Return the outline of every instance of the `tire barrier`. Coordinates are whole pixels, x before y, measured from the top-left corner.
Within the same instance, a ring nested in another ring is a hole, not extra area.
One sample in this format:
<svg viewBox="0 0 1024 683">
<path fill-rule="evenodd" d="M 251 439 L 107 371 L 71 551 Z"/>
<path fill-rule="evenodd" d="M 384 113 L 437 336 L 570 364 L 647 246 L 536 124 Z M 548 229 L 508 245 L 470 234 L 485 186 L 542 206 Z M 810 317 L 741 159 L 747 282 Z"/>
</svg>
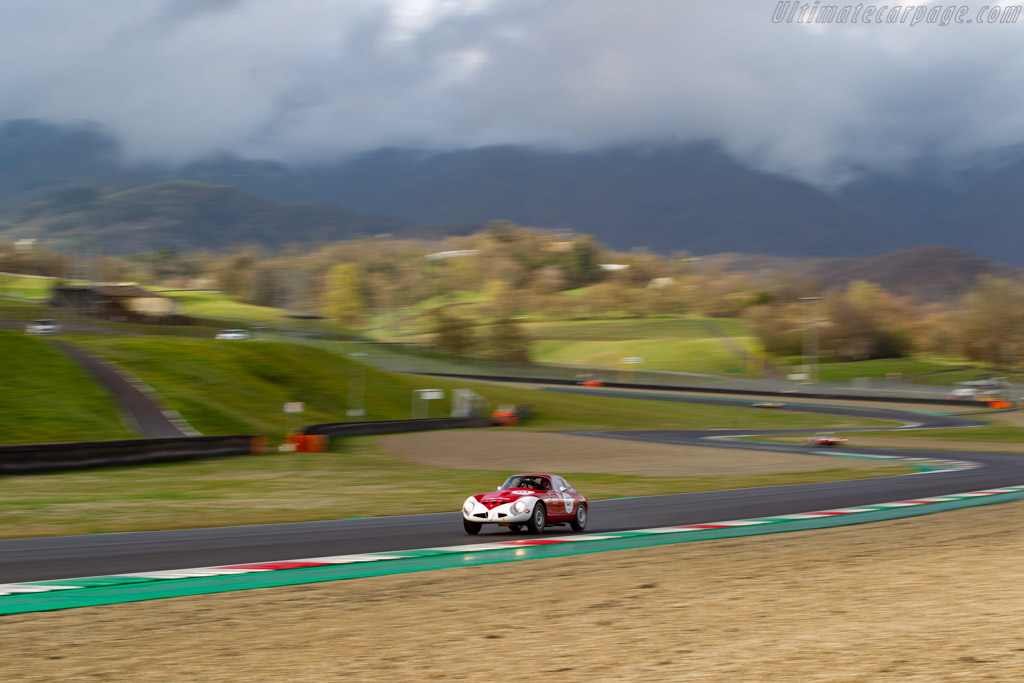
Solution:
<svg viewBox="0 0 1024 683">
<path fill-rule="evenodd" d="M 27 444 L 0 446 L 0 474 L 26 474 L 78 469 L 163 462 L 248 454 L 258 451 L 259 444 L 254 437 L 239 435 L 222 436 L 177 437 L 108 441 L 74 442 L 43 444 Z"/>
</svg>

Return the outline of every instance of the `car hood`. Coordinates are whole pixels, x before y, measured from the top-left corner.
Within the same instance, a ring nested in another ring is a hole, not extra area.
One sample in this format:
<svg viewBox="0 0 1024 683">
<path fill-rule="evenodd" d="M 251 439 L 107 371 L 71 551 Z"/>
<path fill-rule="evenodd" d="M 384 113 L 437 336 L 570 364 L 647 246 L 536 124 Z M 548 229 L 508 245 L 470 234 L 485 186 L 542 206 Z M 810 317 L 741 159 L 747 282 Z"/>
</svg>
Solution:
<svg viewBox="0 0 1024 683">
<path fill-rule="evenodd" d="M 541 492 L 522 489 L 505 489 L 498 491 L 477 494 L 473 496 L 480 503 L 491 506 L 510 503 L 525 497 L 532 496 L 539 496 Z"/>
</svg>

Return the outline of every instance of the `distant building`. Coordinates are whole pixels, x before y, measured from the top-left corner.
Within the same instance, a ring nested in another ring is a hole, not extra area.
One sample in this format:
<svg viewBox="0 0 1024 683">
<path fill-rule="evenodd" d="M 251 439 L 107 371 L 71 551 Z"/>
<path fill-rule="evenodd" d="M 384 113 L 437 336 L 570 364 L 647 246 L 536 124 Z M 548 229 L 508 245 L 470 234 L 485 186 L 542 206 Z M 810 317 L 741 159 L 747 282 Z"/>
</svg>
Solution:
<svg viewBox="0 0 1024 683">
<path fill-rule="evenodd" d="M 629 269 L 631 265 L 625 264 L 599 264 L 599 266 L 602 270 L 609 271 L 619 271 Z"/>
<path fill-rule="evenodd" d="M 96 286 L 54 286 L 50 304 L 56 308 L 67 309 L 86 315 L 111 320 L 138 322 L 147 322 L 151 321 L 183 323 L 184 317 L 177 314 L 179 304 L 175 299 L 131 285 L 100 285 Z"/>
<path fill-rule="evenodd" d="M 24 238 L 14 241 L 14 251 L 19 252 L 26 253 L 34 251 L 37 242 L 37 238 Z"/>
<path fill-rule="evenodd" d="M 660 289 L 671 285 L 675 283 L 675 278 L 671 277 L 661 277 L 657 278 L 653 278 L 648 284 L 647 287 L 651 289 Z"/>
</svg>

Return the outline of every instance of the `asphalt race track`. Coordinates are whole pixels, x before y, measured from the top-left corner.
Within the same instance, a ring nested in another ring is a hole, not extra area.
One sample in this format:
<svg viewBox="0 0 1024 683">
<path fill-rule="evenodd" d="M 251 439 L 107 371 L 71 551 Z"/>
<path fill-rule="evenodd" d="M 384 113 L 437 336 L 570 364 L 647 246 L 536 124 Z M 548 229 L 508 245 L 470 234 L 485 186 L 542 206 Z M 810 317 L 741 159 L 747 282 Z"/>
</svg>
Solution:
<svg viewBox="0 0 1024 683">
<path fill-rule="evenodd" d="M 6 540 L 0 542 L 0 584 L 134 572 L 457 545 L 509 537 L 510 531 L 486 527 L 476 538 L 464 534 L 458 512 L 425 515 L 350 519 L 285 524 Z M 933 496 L 1024 483 L 1024 458 L 1008 454 L 842 448 L 843 452 L 918 456 L 971 461 L 982 467 L 873 479 L 593 501 L 587 533 L 592 533 L 769 516 Z M 811 405 L 787 405 L 787 410 L 898 420 L 925 428 L 980 426 L 983 422 L 969 418 L 876 408 Z M 738 442 L 722 443 L 710 438 L 729 435 L 784 434 L 794 430 L 639 431 L 575 432 L 601 438 L 617 438 L 679 444 L 736 448 Z M 754 450 L 807 451 L 803 445 L 744 444 Z M 716 399 L 668 395 L 663 400 L 721 403 Z M 569 533 L 566 526 L 547 530 L 552 534 Z"/>
</svg>

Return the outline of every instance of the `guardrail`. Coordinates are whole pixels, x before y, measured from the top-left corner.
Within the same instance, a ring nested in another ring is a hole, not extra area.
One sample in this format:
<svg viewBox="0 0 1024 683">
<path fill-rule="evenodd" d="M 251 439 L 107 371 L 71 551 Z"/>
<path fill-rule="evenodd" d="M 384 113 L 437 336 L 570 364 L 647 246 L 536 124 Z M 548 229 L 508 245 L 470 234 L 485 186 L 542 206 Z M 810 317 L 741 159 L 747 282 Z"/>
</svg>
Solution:
<svg viewBox="0 0 1024 683">
<path fill-rule="evenodd" d="M 324 423 L 307 426 L 302 430 L 302 434 L 313 435 L 324 435 L 329 437 L 395 433 L 429 430 L 460 428 L 486 427 L 495 424 L 492 417 L 457 417 L 455 418 L 435 418 L 357 422 Z"/>
<path fill-rule="evenodd" d="M 693 386 L 601 381 L 599 386 L 610 388 L 618 388 L 665 391 L 686 391 L 735 395 L 751 395 L 776 397 L 792 400 L 807 398 L 899 403 L 912 403 L 936 405 L 972 405 L 972 401 L 929 397 L 882 395 L 854 395 L 801 390 L 797 391 L 774 391 L 762 389 L 730 388 L 702 385 Z M 576 386 L 581 385 L 580 381 L 561 378 L 545 378 L 461 373 L 421 372 L 421 375 L 458 378 L 486 381 L 539 383 L 558 385 Z"/>
<path fill-rule="evenodd" d="M 186 460 L 253 453 L 258 447 L 253 437 L 241 435 L 180 437 L 109 441 L 73 442 L 42 444 L 27 444 L 0 446 L 0 474 L 24 474 L 100 467 Z"/>
</svg>

